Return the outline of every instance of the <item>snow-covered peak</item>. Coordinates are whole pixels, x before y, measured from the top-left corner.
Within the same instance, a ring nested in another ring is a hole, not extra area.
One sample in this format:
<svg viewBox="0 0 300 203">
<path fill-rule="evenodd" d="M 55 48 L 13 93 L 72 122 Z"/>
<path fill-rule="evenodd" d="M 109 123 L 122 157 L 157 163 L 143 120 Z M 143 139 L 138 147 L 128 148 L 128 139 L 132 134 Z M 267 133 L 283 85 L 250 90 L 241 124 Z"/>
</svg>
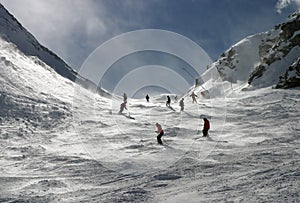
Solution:
<svg viewBox="0 0 300 203">
<path fill-rule="evenodd" d="M 40 44 L 31 33 L 30 33 L 18 22 L 16 18 L 12 15 L 0 4 L 0 34 L 1 38 L 16 45 L 19 50 L 28 56 L 34 56 L 38 58 L 52 68 L 59 74 L 64 77 L 72 81 L 75 81 L 87 88 L 90 87 L 95 88 L 95 84 L 77 74 L 73 69 L 54 53 L 47 48 Z"/>
<path fill-rule="evenodd" d="M 221 56 L 216 62 L 212 64 L 212 67 L 217 68 L 220 74 L 223 79 L 234 83 L 241 81 L 247 82 L 255 87 L 263 87 L 277 84 L 279 81 L 279 77 L 284 75 L 289 67 L 300 57 L 300 11 L 290 15 L 286 21 L 276 26 L 273 30 L 257 34 L 246 38 L 234 45 L 224 53 Z M 295 84 L 291 84 L 290 87 L 300 86 L 299 82 Z M 299 76 L 299 72 L 295 74 Z"/>
</svg>

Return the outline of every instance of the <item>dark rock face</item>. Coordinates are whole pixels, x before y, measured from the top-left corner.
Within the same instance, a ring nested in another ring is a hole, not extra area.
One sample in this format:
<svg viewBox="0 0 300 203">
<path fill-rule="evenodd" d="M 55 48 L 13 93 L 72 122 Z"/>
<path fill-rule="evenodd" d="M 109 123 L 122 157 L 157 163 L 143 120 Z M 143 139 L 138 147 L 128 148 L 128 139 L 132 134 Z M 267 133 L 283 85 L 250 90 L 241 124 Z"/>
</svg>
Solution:
<svg viewBox="0 0 300 203">
<path fill-rule="evenodd" d="M 288 17 L 293 20 L 279 24 L 275 27 L 275 31 L 280 31 L 280 33 L 276 38 L 265 40 L 272 43 L 272 47 L 270 44 L 266 44 L 262 43 L 259 47 L 259 52 L 262 60 L 262 64 L 259 64 L 249 76 L 248 84 L 251 84 L 254 79 L 263 76 L 264 72 L 267 70 L 270 65 L 279 60 L 281 60 L 289 54 L 292 49 L 300 44 L 300 33 L 296 32 L 300 30 L 300 13 L 295 13 Z M 296 84 L 295 81 L 291 83 L 297 86 L 297 82 Z M 293 86 L 287 85 L 285 87 L 291 87 Z M 281 77 L 286 78 L 286 75 Z M 286 74 L 289 72 L 287 69 Z M 300 57 L 300 52 L 299 55 Z"/>
<path fill-rule="evenodd" d="M 279 77 L 279 81 L 276 86 L 276 88 L 288 88 L 299 87 L 300 85 L 300 56 L 292 65 L 288 67 L 284 75 Z"/>
<path fill-rule="evenodd" d="M 257 78 L 261 77 L 266 70 L 267 65 L 265 64 L 260 64 L 260 65 L 256 67 L 254 71 L 250 74 L 248 81 L 249 84 L 251 84 L 254 79 Z"/>
</svg>

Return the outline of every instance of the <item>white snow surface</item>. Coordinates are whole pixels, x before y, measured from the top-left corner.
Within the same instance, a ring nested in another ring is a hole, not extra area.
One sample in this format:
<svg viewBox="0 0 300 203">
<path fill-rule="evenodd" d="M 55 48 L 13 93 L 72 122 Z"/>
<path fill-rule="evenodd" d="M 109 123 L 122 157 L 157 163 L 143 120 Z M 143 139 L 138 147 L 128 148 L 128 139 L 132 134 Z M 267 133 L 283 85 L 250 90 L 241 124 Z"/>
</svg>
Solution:
<svg viewBox="0 0 300 203">
<path fill-rule="evenodd" d="M 51 68 L 37 58 L 24 55 L 12 44 L 0 38 L 0 198 L 0 202 L 187 202 L 299 202 L 300 187 L 299 110 L 300 104 L 299 89 L 277 90 L 268 87 L 244 91 L 245 83 L 231 84 L 227 82 L 215 82 L 211 80 L 203 85 L 208 89 L 219 89 L 221 93 L 209 99 L 205 99 L 200 96 L 201 86 L 193 90 L 198 94 L 198 104 L 192 104 L 188 94 L 185 98 L 185 112 L 180 112 L 178 104 L 172 101 L 173 110 L 165 106 L 165 95 L 150 98 L 150 104 L 143 100 L 129 99 L 128 110 L 122 115 L 117 114 L 121 101 L 117 98 L 111 100 L 100 96 L 83 88 L 59 75 Z M 156 145 L 155 122 L 161 123 L 166 133 L 163 137 L 164 146 Z M 202 119 L 205 115 L 211 122 L 210 137 L 201 138 Z M 135 119 L 128 119 L 129 112 Z"/>
</svg>

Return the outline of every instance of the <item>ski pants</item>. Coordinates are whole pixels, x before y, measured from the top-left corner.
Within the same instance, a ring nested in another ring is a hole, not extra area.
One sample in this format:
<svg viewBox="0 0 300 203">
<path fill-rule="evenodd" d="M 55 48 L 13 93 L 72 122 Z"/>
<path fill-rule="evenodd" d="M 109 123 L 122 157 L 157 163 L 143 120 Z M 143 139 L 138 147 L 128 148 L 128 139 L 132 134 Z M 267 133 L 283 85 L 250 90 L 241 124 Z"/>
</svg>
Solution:
<svg viewBox="0 0 300 203">
<path fill-rule="evenodd" d="M 201 131 L 203 132 L 203 135 L 205 138 L 208 134 L 208 130 L 210 130 L 205 128 Z"/>
<path fill-rule="evenodd" d="M 164 133 L 162 130 L 157 136 L 157 140 L 158 144 L 163 144 L 161 138 L 164 134 Z"/>
</svg>

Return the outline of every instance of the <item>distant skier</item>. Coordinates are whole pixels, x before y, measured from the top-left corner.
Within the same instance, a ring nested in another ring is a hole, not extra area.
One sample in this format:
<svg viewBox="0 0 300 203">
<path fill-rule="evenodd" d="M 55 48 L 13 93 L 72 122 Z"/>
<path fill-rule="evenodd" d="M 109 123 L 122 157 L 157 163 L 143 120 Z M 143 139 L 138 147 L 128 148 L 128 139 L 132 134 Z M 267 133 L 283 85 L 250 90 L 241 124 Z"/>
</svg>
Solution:
<svg viewBox="0 0 300 203">
<path fill-rule="evenodd" d="M 123 101 L 126 102 L 127 102 L 127 94 L 125 92 L 123 95 Z"/>
<path fill-rule="evenodd" d="M 121 114 L 125 108 L 127 111 L 126 103 L 128 103 L 124 101 L 120 106 L 120 109 L 119 114 Z"/>
<path fill-rule="evenodd" d="M 166 106 L 169 107 L 170 107 L 171 100 L 169 94 L 167 97 Z"/>
<path fill-rule="evenodd" d="M 164 134 L 164 132 L 160 124 L 158 123 L 156 123 L 157 131 L 154 131 L 160 134 L 157 135 L 157 140 L 158 144 L 162 144 L 161 145 L 163 144 L 161 138 Z"/>
<path fill-rule="evenodd" d="M 149 97 L 148 93 L 145 98 L 146 98 L 147 102 L 149 102 L 150 97 Z"/>
<path fill-rule="evenodd" d="M 179 103 L 180 108 L 181 107 L 180 111 L 184 111 L 184 98 L 182 98 Z"/>
<path fill-rule="evenodd" d="M 176 94 L 174 98 L 176 103 L 178 102 L 178 96 Z"/>
<path fill-rule="evenodd" d="M 193 92 L 191 92 L 193 93 L 189 96 L 192 97 L 192 103 L 196 102 L 197 103 L 196 97 L 198 96 Z"/>
<path fill-rule="evenodd" d="M 204 126 L 202 131 L 203 133 L 203 137 L 207 137 L 208 135 L 208 131 L 210 128 L 210 124 L 207 118 L 203 118 L 204 122 Z"/>
</svg>

